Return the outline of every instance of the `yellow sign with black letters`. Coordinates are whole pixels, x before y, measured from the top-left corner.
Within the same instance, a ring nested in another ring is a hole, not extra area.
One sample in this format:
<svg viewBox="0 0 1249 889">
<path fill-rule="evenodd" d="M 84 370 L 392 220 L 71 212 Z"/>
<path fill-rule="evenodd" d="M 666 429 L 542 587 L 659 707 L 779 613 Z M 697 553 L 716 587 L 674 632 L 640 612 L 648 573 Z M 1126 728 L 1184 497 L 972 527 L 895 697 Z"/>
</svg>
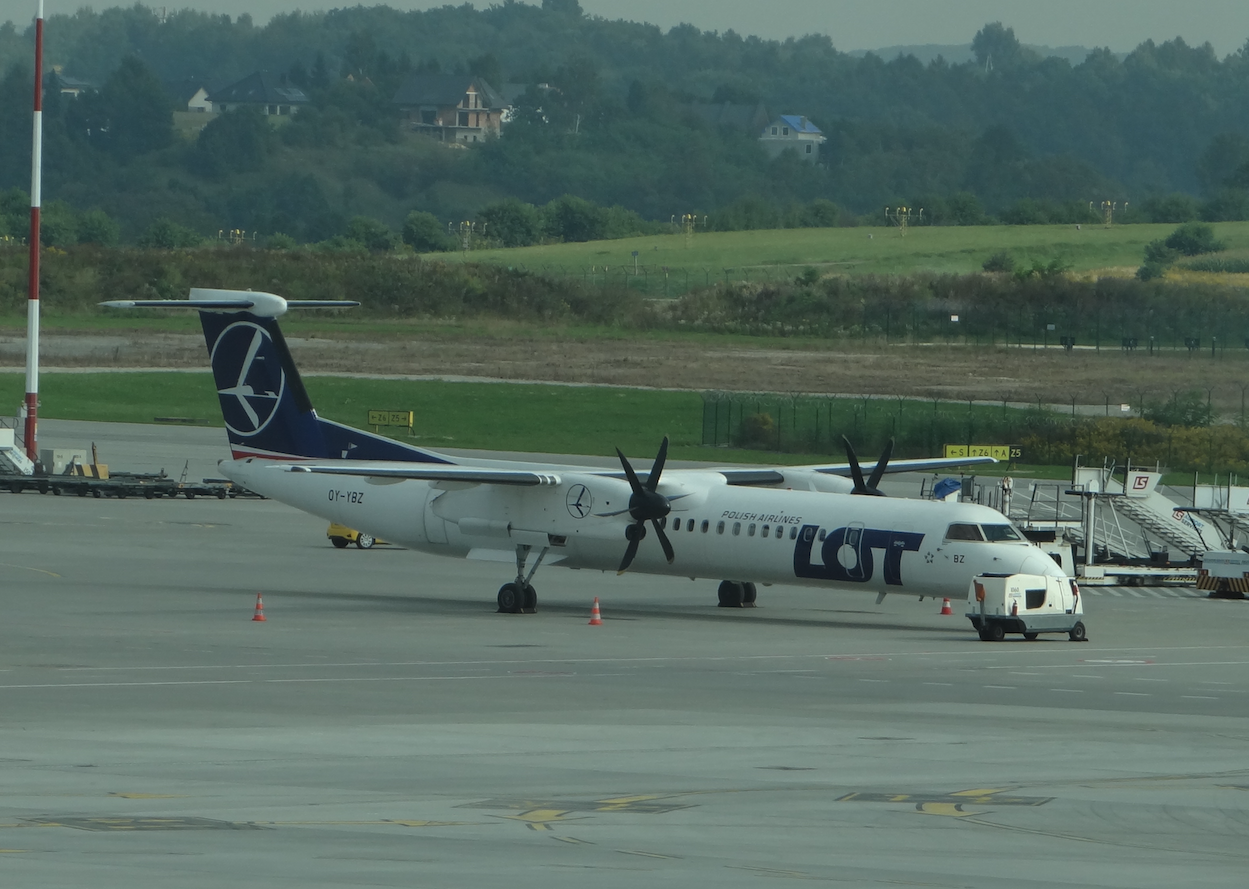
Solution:
<svg viewBox="0 0 1249 889">
<path fill-rule="evenodd" d="M 378 427 L 382 426 L 412 428 L 414 420 L 414 411 L 368 410 L 368 425 Z"/>
<path fill-rule="evenodd" d="M 990 457 L 1003 462 L 1018 461 L 1022 456 L 1022 448 L 1017 445 L 959 445 L 945 444 L 943 454 L 944 458 L 959 459 L 974 457 Z"/>
</svg>

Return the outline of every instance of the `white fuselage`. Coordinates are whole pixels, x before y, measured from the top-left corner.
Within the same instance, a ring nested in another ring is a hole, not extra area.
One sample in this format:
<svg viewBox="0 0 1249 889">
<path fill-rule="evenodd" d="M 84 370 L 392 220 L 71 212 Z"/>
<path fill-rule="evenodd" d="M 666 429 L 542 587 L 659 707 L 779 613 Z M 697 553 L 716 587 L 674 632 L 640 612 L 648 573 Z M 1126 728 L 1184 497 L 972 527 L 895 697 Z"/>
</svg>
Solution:
<svg viewBox="0 0 1249 889">
<path fill-rule="evenodd" d="M 664 524 L 676 557 L 668 564 L 653 531 L 642 541 L 630 572 L 962 598 L 976 574 L 1036 574 L 1064 576 L 1062 569 L 1037 547 L 1023 540 L 999 541 L 948 539 L 950 524 L 1008 525 L 996 510 L 976 505 L 829 493 L 827 479 L 813 479 L 809 490 L 731 486 L 714 470 L 668 470 L 659 491 L 670 498 L 672 511 Z M 414 549 L 444 555 L 511 562 L 518 546 L 547 551 L 544 563 L 573 568 L 616 570 L 625 551 L 630 489 L 626 480 L 588 468 L 553 468 L 554 482 L 536 486 L 507 486 L 459 482 L 358 478 L 291 471 L 292 463 L 256 459 L 222 462 L 223 474 L 259 493 L 326 519 Z"/>
</svg>

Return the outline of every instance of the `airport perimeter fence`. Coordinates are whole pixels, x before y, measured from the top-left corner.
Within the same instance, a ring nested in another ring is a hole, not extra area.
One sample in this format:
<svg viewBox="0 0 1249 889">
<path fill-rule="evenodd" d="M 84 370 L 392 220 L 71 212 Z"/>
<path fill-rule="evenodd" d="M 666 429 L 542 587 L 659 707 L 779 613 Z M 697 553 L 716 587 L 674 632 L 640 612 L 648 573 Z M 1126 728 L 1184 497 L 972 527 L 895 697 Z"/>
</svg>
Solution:
<svg viewBox="0 0 1249 889">
<path fill-rule="evenodd" d="M 940 456 L 945 446 L 1009 446 L 1010 462 L 1038 465 L 1069 465 L 1078 454 L 1088 463 L 1108 458 L 1177 470 L 1220 473 L 1249 471 L 1249 426 L 1245 421 L 1201 427 L 1163 426 L 1138 417 L 1120 418 L 1117 405 L 1106 404 L 1106 414 L 1068 412 L 1044 405 L 1027 406 L 878 397 L 843 397 L 765 393 L 705 392 L 702 405 L 702 445 L 828 456 L 838 462 L 844 459 L 843 435 L 850 440 L 862 462 L 874 461 L 891 437 L 895 442 L 895 458 Z"/>
<path fill-rule="evenodd" d="M 1049 410 L 942 401 L 919 401 L 899 398 L 845 397 L 709 392 L 703 394 L 702 419 L 702 444 L 783 452 L 844 455 L 843 435 L 851 441 L 863 462 L 873 461 L 893 437 L 896 456 L 932 456 L 948 444 L 1012 444 L 1046 426 L 1062 425 L 1062 419 Z"/>
</svg>

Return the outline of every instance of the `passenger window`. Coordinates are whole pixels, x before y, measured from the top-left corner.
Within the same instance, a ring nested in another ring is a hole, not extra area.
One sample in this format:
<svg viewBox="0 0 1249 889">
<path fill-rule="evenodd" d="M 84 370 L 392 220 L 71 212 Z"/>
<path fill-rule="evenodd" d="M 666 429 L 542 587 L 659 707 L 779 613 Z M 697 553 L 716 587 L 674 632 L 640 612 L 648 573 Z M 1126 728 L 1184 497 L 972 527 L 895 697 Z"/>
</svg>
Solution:
<svg viewBox="0 0 1249 889">
<path fill-rule="evenodd" d="M 721 521 L 717 523 L 716 533 L 722 535 L 725 530 L 725 521 Z"/>
<path fill-rule="evenodd" d="M 751 523 L 748 527 L 748 536 L 752 537 L 755 536 L 756 530 L 756 523 Z"/>
<path fill-rule="evenodd" d="M 823 529 L 820 529 L 818 536 L 818 540 L 822 542 L 825 540 L 827 532 Z"/>
<path fill-rule="evenodd" d="M 813 538 L 816 530 L 808 526 L 803 529 L 803 538 L 804 542 L 811 542 Z"/>
<path fill-rule="evenodd" d="M 701 533 L 707 533 L 709 529 L 709 523 L 707 520 L 703 520 L 700 527 Z"/>
<path fill-rule="evenodd" d="M 798 527 L 796 525 L 790 527 L 789 540 L 796 540 L 797 536 Z"/>
<path fill-rule="evenodd" d="M 686 530 L 690 532 L 694 530 L 695 523 L 693 519 L 688 519 Z"/>
<path fill-rule="evenodd" d="M 741 529 L 741 522 L 735 522 L 733 526 L 732 532 L 734 536 L 739 536 Z"/>
<path fill-rule="evenodd" d="M 1025 592 L 1027 609 L 1034 609 L 1042 607 L 1045 603 L 1046 599 L 1046 589 L 1041 588 L 1039 589 L 1027 589 Z"/>
<path fill-rule="evenodd" d="M 992 542 L 1005 541 L 1020 541 L 1021 537 L 1014 527 L 1008 524 L 1000 525 L 981 525 L 984 536 L 987 540 Z"/>
<path fill-rule="evenodd" d="M 760 537 L 766 538 L 770 536 L 770 526 L 766 524 L 762 526 Z"/>
<path fill-rule="evenodd" d="M 959 541 L 982 541 L 984 538 L 978 525 L 956 523 L 950 525 L 944 538 L 948 541 L 954 540 Z"/>
</svg>

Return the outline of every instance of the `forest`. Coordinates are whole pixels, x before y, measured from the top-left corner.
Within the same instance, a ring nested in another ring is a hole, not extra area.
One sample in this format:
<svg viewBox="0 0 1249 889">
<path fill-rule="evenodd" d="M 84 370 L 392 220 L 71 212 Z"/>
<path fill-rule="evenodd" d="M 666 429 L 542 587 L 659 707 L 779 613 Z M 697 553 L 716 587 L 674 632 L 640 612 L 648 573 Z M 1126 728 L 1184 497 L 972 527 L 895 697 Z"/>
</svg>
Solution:
<svg viewBox="0 0 1249 889">
<path fill-rule="evenodd" d="M 975 61 L 959 64 L 843 54 L 824 34 L 774 41 L 683 25 L 670 29 L 585 15 L 576 0 L 506 1 L 478 9 L 469 4 L 415 12 L 359 6 L 320 13 L 288 13 L 257 27 L 249 18 L 131 6 L 53 15 L 47 21 L 46 65 L 99 86 L 75 100 L 49 92 L 45 110 L 45 198 L 53 243 L 139 242 L 165 247 L 234 230 L 282 241 L 440 249 L 447 222 L 506 219 L 521 242 L 575 240 L 650 231 L 687 212 L 707 216 L 709 228 L 739 229 L 880 222 L 884 206 L 924 207 L 926 224 L 1085 222 L 1102 200 L 1128 206 L 1118 222 L 1249 219 L 1249 46 L 1220 60 L 1209 45 L 1147 41 L 1123 56 L 1095 47 L 1079 65 L 1023 48 L 1010 26 L 991 22 L 971 37 Z M 390 97 L 412 72 L 472 73 L 517 95 L 514 117 L 499 139 L 455 151 L 404 130 Z M 22 237 L 20 208 L 28 181 L 32 28 L 0 24 L 0 237 Z M 257 70 L 275 71 L 306 90 L 313 105 L 276 129 L 262 115 L 228 111 L 197 131 L 176 125 L 171 86 L 191 79 L 219 88 Z M 751 131 L 710 126 L 690 106 L 725 102 L 808 116 L 827 136 L 819 164 L 802 163 L 794 153 L 769 159 Z"/>
</svg>

